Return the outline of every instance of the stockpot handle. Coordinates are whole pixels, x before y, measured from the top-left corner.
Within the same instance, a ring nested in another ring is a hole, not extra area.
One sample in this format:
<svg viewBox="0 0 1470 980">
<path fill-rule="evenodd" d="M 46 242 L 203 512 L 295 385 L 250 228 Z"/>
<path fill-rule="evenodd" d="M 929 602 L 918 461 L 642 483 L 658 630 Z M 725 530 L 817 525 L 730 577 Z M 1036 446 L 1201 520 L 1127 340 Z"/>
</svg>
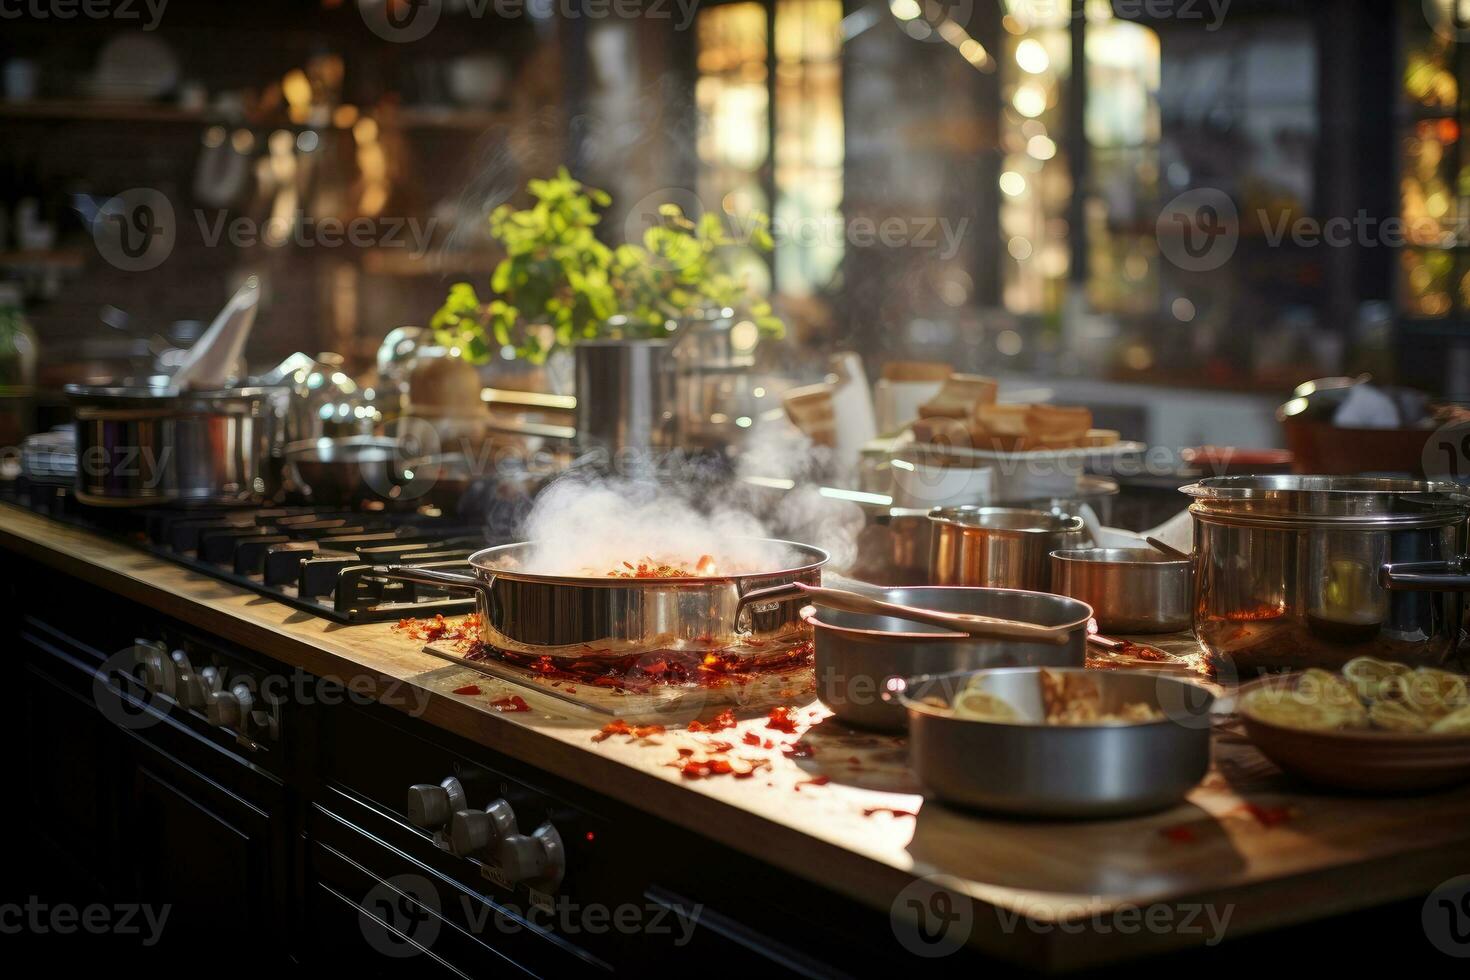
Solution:
<svg viewBox="0 0 1470 980">
<path fill-rule="evenodd" d="M 1388 563 L 1382 565 L 1379 571 L 1379 583 L 1385 590 L 1442 592 L 1447 591 L 1457 592 L 1470 591 L 1470 575 L 1467 571 L 1464 558 L 1445 561 L 1431 561 Z"/>
<path fill-rule="evenodd" d="M 397 564 L 374 566 L 372 570 L 373 575 L 396 580 L 453 589 L 472 591 L 482 595 L 488 604 L 490 600 L 494 576 L 490 574 L 485 580 L 474 576 L 420 567 Z"/>
</svg>

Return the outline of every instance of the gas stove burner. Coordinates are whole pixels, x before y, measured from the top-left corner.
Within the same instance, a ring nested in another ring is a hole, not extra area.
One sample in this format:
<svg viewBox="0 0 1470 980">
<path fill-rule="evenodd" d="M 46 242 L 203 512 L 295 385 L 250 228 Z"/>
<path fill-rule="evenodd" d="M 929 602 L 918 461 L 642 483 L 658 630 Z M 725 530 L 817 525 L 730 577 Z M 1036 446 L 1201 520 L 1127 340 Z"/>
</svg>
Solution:
<svg viewBox="0 0 1470 980">
<path fill-rule="evenodd" d="M 159 557 L 341 623 L 397 621 L 402 618 L 473 612 L 473 598 L 428 585 L 386 580 L 370 573 L 374 565 L 392 564 L 471 573 L 468 556 L 484 547 L 507 542 L 478 527 L 432 512 L 373 511 L 304 506 L 253 508 L 134 508 L 111 510 L 80 506 L 64 489 L 32 487 L 25 495 L 8 495 L 12 501 L 57 520 L 135 542 Z"/>
</svg>

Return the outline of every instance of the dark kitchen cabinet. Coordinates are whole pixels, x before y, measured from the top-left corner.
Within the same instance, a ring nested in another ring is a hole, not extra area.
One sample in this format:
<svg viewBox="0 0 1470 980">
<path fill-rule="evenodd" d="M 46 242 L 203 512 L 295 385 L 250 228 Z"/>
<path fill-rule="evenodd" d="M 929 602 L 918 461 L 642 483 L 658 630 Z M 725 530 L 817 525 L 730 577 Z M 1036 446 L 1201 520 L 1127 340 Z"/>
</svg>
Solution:
<svg viewBox="0 0 1470 980">
<path fill-rule="evenodd" d="M 43 878 L 51 889 L 77 897 L 104 897 L 112 891 L 116 873 L 115 789 L 120 751 L 112 729 L 91 704 L 28 664 L 21 673 L 22 723 L 11 785 L 19 788 L 18 810 L 31 817 L 26 835 L 9 839 L 25 841 L 22 858 L 28 886 Z"/>
<path fill-rule="evenodd" d="M 270 815 L 247 801 L 239 799 L 191 768 L 140 741 L 134 741 L 127 771 L 129 777 L 122 809 L 122 848 L 127 856 L 126 891 L 133 900 L 171 907 L 164 938 L 165 946 L 195 946 L 219 937 L 220 929 L 251 937 L 252 954 L 282 954 L 274 847 Z"/>
</svg>

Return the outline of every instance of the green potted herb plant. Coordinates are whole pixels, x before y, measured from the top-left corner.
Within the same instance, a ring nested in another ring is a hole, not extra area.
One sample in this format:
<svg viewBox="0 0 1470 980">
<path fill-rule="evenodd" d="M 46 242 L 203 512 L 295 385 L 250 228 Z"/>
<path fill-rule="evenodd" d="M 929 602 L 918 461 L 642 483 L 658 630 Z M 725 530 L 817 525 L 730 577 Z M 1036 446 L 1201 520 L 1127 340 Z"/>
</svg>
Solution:
<svg viewBox="0 0 1470 980">
<path fill-rule="evenodd" d="M 581 185 L 563 167 L 553 179 L 529 181 L 530 207 L 499 206 L 490 215 L 491 234 L 507 252 L 492 273 L 486 298 L 471 283 L 455 283 L 431 324 L 441 344 L 458 349 L 470 363 L 485 363 L 497 352 L 540 364 L 555 350 L 571 348 L 577 361 L 578 437 L 613 447 L 651 448 L 663 444 L 663 417 L 669 413 L 667 349 L 683 323 L 698 321 L 713 311 L 737 310 L 765 336 L 780 336 L 785 330 L 767 302 L 724 268 L 723 253 L 733 245 L 772 248 L 768 218 L 758 214 L 749 217 L 747 238 L 731 238 L 717 214 L 707 213 L 693 220 L 671 203 L 658 208 L 658 221 L 644 231 L 641 241 L 608 245 L 595 236 L 601 210 L 612 202 L 606 192 Z"/>
</svg>

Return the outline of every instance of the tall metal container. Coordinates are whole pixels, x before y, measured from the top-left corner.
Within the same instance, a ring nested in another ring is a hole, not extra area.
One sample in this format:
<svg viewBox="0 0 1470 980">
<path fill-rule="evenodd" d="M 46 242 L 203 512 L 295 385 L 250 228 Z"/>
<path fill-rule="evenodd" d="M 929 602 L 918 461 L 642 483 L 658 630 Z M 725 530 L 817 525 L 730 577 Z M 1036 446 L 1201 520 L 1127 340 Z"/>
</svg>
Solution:
<svg viewBox="0 0 1470 980">
<path fill-rule="evenodd" d="M 581 341 L 574 346 L 576 407 L 575 421 L 577 444 L 583 451 L 597 450 L 609 453 L 661 451 L 672 447 L 672 376 L 668 340 L 616 339 Z"/>
</svg>

